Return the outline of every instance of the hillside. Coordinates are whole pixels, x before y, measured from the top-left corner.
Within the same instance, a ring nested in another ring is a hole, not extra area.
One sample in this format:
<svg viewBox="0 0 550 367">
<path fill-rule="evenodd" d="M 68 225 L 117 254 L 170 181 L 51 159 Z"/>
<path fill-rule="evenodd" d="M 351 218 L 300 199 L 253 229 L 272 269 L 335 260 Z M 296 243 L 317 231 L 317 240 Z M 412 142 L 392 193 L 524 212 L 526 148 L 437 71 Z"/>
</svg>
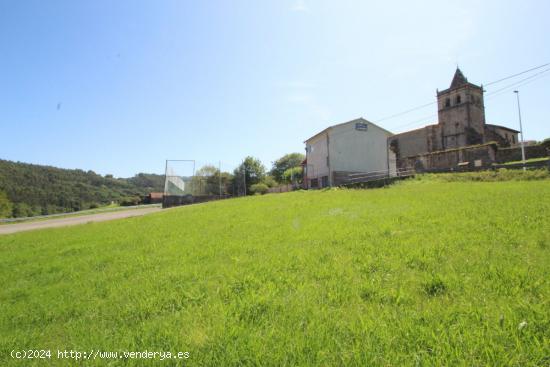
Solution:
<svg viewBox="0 0 550 367">
<path fill-rule="evenodd" d="M 118 202 L 125 199 L 143 196 L 152 191 L 163 191 L 164 176 L 151 174 L 139 174 L 131 178 L 114 178 L 110 176 L 102 176 L 92 171 L 75 170 L 0 160 L 0 192 L 5 192 L 9 200 L 13 205 L 13 216 L 18 217 L 76 211 L 108 204 L 114 201 Z"/>
<path fill-rule="evenodd" d="M 549 363 L 550 315 L 548 300 L 550 272 L 550 180 L 491 182 L 445 182 L 430 175 L 427 179 L 405 181 L 390 188 L 366 190 L 325 190 L 240 198 L 172 209 L 140 218 L 0 236 L 0 299 L 0 365 L 21 365 L 9 357 L 9 350 L 30 348 L 117 351 L 151 351 L 190 352 L 186 365 L 205 366 L 267 365 L 374 366 L 452 365 L 541 366 Z M 140 366 L 149 360 L 94 360 L 94 365 Z M 48 364 L 63 365 L 68 363 L 53 356 Z M 156 361 L 161 365 L 182 365 L 176 361 Z"/>
</svg>

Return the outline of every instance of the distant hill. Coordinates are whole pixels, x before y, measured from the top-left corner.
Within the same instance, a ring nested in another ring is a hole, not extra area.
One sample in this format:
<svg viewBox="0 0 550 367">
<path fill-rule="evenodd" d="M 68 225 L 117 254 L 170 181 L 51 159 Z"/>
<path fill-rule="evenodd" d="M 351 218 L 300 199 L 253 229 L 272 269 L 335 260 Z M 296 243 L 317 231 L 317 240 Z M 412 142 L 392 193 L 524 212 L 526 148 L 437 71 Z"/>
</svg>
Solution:
<svg viewBox="0 0 550 367">
<path fill-rule="evenodd" d="M 59 213 L 76 211 L 96 207 L 114 202 L 138 202 L 139 198 L 153 191 L 163 191 L 164 177 L 163 175 L 141 173 L 131 178 L 115 178 L 110 175 L 103 176 L 91 171 L 85 171 L 78 169 L 63 169 L 54 167 L 0 160 L 0 192 L 5 192 L 13 207 L 12 216 L 18 217 Z"/>
</svg>

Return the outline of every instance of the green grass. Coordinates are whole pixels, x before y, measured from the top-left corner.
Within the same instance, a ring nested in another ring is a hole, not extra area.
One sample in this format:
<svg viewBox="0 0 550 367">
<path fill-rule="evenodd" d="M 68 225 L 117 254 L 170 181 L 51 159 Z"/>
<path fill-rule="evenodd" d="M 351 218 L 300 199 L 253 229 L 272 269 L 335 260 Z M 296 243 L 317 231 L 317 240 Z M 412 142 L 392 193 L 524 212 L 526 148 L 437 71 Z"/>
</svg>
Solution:
<svg viewBox="0 0 550 367">
<path fill-rule="evenodd" d="M 186 365 L 203 366 L 263 365 L 360 366 L 548 366 L 550 362 L 550 179 L 491 182 L 445 182 L 439 177 L 430 176 L 381 189 L 298 192 L 228 200 L 181 208 L 142 217 L 10 235 L 0 236 L 0 365 L 69 365 L 68 360 L 16 361 L 8 357 L 11 349 L 36 349 L 190 351 Z M 181 365 L 181 361 L 129 360 L 86 361 L 85 365 Z"/>
<path fill-rule="evenodd" d="M 528 159 L 525 161 L 526 163 L 537 162 L 548 161 L 550 158 L 548 157 L 542 157 L 540 158 L 534 158 Z M 504 163 L 504 165 L 507 165 L 520 164 L 524 162 L 520 160 L 521 161 L 512 161 Z"/>
<path fill-rule="evenodd" d="M 469 172 L 434 174 L 417 175 L 414 179 L 418 181 L 456 182 L 469 182 L 473 181 L 484 182 L 523 181 L 544 180 L 550 179 L 550 171 L 547 169 L 531 169 L 526 171 L 519 169 L 500 169 L 496 170 L 485 170 Z"/>
</svg>

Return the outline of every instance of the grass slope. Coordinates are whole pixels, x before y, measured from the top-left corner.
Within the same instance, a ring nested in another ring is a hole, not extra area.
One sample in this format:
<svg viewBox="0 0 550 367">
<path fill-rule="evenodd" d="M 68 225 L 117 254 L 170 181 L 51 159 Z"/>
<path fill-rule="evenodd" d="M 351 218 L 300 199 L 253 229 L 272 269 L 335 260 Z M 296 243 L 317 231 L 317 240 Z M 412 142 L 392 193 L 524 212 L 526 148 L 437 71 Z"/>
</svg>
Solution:
<svg viewBox="0 0 550 367">
<path fill-rule="evenodd" d="M 548 296 L 550 292 L 550 181 L 470 182 L 444 182 L 426 180 L 405 182 L 388 189 L 299 192 L 229 200 L 175 209 L 144 217 L 0 237 L 0 365 L 45 365 L 43 361 L 15 361 L 8 356 L 12 349 L 37 349 L 190 351 L 186 365 L 230 366 L 235 365 L 377 365 L 390 366 L 443 365 L 540 366 L 550 364 L 550 322 Z M 91 360 L 87 365 L 182 365 L 180 360 Z M 51 356 L 50 364 L 67 365 L 68 361 Z"/>
</svg>

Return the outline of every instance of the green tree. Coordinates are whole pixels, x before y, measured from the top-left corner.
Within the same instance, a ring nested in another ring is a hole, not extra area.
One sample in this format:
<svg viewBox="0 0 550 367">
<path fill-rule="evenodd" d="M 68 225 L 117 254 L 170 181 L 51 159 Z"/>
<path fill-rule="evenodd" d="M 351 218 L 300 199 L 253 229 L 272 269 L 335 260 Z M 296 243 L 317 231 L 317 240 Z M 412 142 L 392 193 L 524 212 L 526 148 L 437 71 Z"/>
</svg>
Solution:
<svg viewBox="0 0 550 367">
<path fill-rule="evenodd" d="M 278 182 L 270 175 L 266 175 L 263 181 L 263 183 L 267 185 L 269 188 L 274 187 L 278 185 Z"/>
<path fill-rule="evenodd" d="M 24 203 L 16 203 L 13 205 L 12 216 L 16 218 L 23 217 L 30 217 L 36 215 L 36 214 L 33 210 L 28 204 Z"/>
<path fill-rule="evenodd" d="M 259 183 L 263 181 L 265 177 L 265 168 L 259 159 L 249 156 L 244 159 L 244 161 L 234 171 L 234 178 L 238 193 L 240 194 L 244 193 L 244 184 L 246 181 L 246 193 L 250 195 L 250 187 L 255 184 Z"/>
<path fill-rule="evenodd" d="M 258 184 L 251 185 L 250 190 L 251 193 L 254 194 L 258 194 L 263 195 L 267 193 L 269 188 L 268 187 L 266 184 L 262 183 L 258 183 Z"/>
<path fill-rule="evenodd" d="M 17 217 L 37 215 L 43 213 L 49 214 L 76 211 L 89 208 L 92 204 L 106 205 L 114 201 L 116 202 L 128 197 L 144 196 L 153 191 L 162 191 L 164 186 L 164 175 L 140 173 L 132 178 L 115 178 L 110 175 L 104 177 L 92 171 L 73 170 L 2 160 L 0 158 L 0 190 L 6 193 L 12 203 L 12 215 Z"/>
<path fill-rule="evenodd" d="M 284 182 L 284 172 L 290 168 L 299 167 L 305 158 L 304 154 L 298 153 L 291 153 L 285 155 L 274 162 L 270 173 L 277 181 L 281 183 Z"/>
<path fill-rule="evenodd" d="M 205 165 L 196 171 L 191 181 L 193 193 L 193 195 L 218 195 L 220 190 L 220 184 L 219 180 L 220 176 L 220 170 L 214 166 L 210 165 Z"/>
<path fill-rule="evenodd" d="M 285 183 L 289 183 L 300 184 L 303 182 L 303 167 L 299 166 L 300 167 L 295 167 L 287 169 L 283 174 L 283 180 Z"/>
<path fill-rule="evenodd" d="M 12 214 L 12 205 L 7 196 L 5 193 L 0 191 L 0 218 L 6 218 L 11 216 Z"/>
<path fill-rule="evenodd" d="M 191 180 L 192 190 L 192 195 L 229 195 L 232 191 L 232 175 L 227 172 L 220 172 L 219 168 L 212 165 L 205 165 L 196 171 L 195 174 Z"/>
</svg>

